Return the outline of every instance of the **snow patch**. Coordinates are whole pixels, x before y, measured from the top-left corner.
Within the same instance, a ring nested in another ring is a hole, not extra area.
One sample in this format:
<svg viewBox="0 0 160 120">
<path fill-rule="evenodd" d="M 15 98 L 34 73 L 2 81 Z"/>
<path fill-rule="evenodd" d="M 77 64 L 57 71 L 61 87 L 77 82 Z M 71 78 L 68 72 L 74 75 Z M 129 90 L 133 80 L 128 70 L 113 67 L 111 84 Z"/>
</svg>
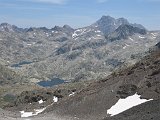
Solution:
<svg viewBox="0 0 160 120">
<path fill-rule="evenodd" d="M 85 33 L 91 31 L 91 29 L 90 29 L 87 31 L 86 30 L 88 29 L 79 29 L 73 32 L 75 33 L 72 34 L 72 38 L 78 37 L 79 35 L 83 35 Z"/>
<path fill-rule="evenodd" d="M 131 45 L 125 44 L 126 46 L 130 46 Z"/>
<path fill-rule="evenodd" d="M 55 48 L 58 48 L 58 45 L 56 45 Z"/>
<path fill-rule="evenodd" d="M 26 45 L 31 46 L 33 44 L 28 44 Z"/>
<path fill-rule="evenodd" d="M 152 34 L 155 38 L 157 35 L 156 33 L 151 33 L 151 36 Z"/>
<path fill-rule="evenodd" d="M 127 46 L 124 46 L 123 49 L 126 49 Z"/>
<path fill-rule="evenodd" d="M 74 38 L 78 36 L 76 32 L 75 31 L 72 35 L 72 38 Z"/>
<path fill-rule="evenodd" d="M 110 114 L 112 116 L 116 115 L 133 107 L 146 102 L 149 101 L 154 100 L 152 99 L 148 99 L 150 100 L 144 99 L 140 99 L 140 96 L 142 95 L 138 95 L 137 93 L 124 99 L 119 99 L 117 103 L 109 109 L 107 110 L 107 114 Z"/>
<path fill-rule="evenodd" d="M 122 48 L 125 49 L 127 49 L 125 48 L 131 45 L 126 44 L 124 44 L 126 45 Z"/>
<path fill-rule="evenodd" d="M 19 111 L 21 113 L 21 117 L 24 118 L 25 118 L 38 115 L 38 114 L 43 112 L 46 108 L 54 104 L 52 102 L 52 104 L 47 106 L 47 107 L 40 109 L 35 109 L 31 112 Z M 58 97 L 54 96 L 53 99 L 54 103 L 57 102 L 58 102 Z M 43 104 L 41 103 L 45 102 L 41 99 L 39 102 L 38 100 L 39 104 Z M 31 104 L 31 103 L 30 102 L 30 104 Z"/>
<path fill-rule="evenodd" d="M 71 92 L 73 93 L 69 94 L 69 96 L 73 96 L 75 93 L 76 92 Z"/>
<path fill-rule="evenodd" d="M 37 102 L 40 104 L 42 104 L 44 101 L 42 99 Z"/>
<path fill-rule="evenodd" d="M 144 39 L 146 37 L 140 36 L 138 37 Z"/>
<path fill-rule="evenodd" d="M 100 32 L 102 31 L 99 30 L 95 31 L 95 33 L 102 33 Z"/>
<path fill-rule="evenodd" d="M 53 100 L 55 103 L 58 102 L 58 97 L 54 96 L 53 99 Z"/>
<path fill-rule="evenodd" d="M 88 38 L 90 40 L 93 38 Z"/>
<path fill-rule="evenodd" d="M 96 35 L 99 37 L 101 37 L 101 35 Z"/>
<path fill-rule="evenodd" d="M 24 118 L 34 116 L 40 114 L 38 113 L 42 113 L 46 108 L 41 108 L 43 109 L 34 109 L 34 112 L 30 112 L 20 111 L 21 115 L 21 117 L 26 117 Z"/>
<path fill-rule="evenodd" d="M 78 38 L 75 38 L 76 41 Z"/>
<path fill-rule="evenodd" d="M 135 41 L 133 39 L 129 37 L 130 40 L 133 41 Z"/>
<path fill-rule="evenodd" d="M 152 37 L 154 39 L 157 37 Z"/>
<path fill-rule="evenodd" d="M 79 29 L 74 32 L 79 32 L 83 29 Z"/>
<path fill-rule="evenodd" d="M 30 112 L 20 111 L 21 115 L 21 117 L 28 117 L 33 116 L 33 112 Z"/>
</svg>

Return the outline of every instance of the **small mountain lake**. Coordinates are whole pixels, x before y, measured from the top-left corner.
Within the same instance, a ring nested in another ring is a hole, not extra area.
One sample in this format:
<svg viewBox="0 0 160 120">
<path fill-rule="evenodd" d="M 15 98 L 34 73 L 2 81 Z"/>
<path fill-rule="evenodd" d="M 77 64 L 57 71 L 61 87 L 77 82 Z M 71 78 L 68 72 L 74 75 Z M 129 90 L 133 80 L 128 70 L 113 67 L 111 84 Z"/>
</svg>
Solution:
<svg viewBox="0 0 160 120">
<path fill-rule="evenodd" d="M 23 61 L 21 62 L 20 62 L 16 64 L 11 65 L 11 67 L 22 67 L 22 65 L 29 64 L 33 63 L 29 61 Z"/>
<path fill-rule="evenodd" d="M 37 83 L 39 85 L 43 87 L 52 87 L 56 85 L 61 85 L 59 84 L 67 83 L 67 81 L 57 78 L 55 78 L 49 81 L 41 81 Z"/>
</svg>

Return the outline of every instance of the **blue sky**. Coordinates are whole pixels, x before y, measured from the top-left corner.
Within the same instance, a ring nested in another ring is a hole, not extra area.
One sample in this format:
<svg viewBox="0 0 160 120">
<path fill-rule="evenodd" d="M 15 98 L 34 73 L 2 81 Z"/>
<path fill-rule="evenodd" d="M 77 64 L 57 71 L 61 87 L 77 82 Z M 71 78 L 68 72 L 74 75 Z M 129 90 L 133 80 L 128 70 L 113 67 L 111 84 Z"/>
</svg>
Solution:
<svg viewBox="0 0 160 120">
<path fill-rule="evenodd" d="M 34 27 L 45 26 L 49 28 L 51 28 L 55 26 L 56 25 L 62 26 L 65 24 L 67 24 L 75 28 L 84 26 L 89 25 L 93 23 L 97 20 L 103 15 L 109 15 L 116 18 L 122 17 L 127 18 L 130 22 L 135 23 L 139 23 L 143 25 L 148 29 L 150 30 L 159 29 L 160 31 L 160 0 L 0 0 L 0 23 L 5 22 L 16 25 L 20 27 Z"/>
</svg>

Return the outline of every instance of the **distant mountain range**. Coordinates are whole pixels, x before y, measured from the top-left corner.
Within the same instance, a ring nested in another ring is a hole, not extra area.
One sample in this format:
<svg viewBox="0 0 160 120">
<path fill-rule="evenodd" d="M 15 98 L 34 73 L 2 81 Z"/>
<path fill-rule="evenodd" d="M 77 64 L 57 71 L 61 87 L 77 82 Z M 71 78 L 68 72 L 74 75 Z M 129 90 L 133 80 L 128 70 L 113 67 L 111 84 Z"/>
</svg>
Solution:
<svg viewBox="0 0 160 120">
<path fill-rule="evenodd" d="M 99 79 L 104 78 L 115 70 L 122 67 L 131 65 L 147 54 L 150 48 L 158 43 L 160 35 L 160 31 L 148 31 L 146 28 L 139 24 L 135 24 L 129 23 L 126 19 L 122 18 L 116 19 L 109 16 L 102 16 L 99 20 L 92 24 L 86 27 L 74 29 L 67 25 L 65 25 L 62 27 L 56 26 L 50 29 L 45 27 L 35 28 L 19 28 L 13 25 L 6 23 L 2 23 L 0 26 L 0 58 L 6 66 L 27 78 L 32 82 L 37 82 L 43 80 L 47 80 L 57 78 L 74 81 L 86 80 Z"/>
<path fill-rule="evenodd" d="M 98 21 L 88 26 L 82 28 L 74 29 L 67 25 L 62 27 L 56 26 L 50 29 L 45 27 L 35 28 L 19 28 L 13 25 L 6 23 L 2 23 L 0 26 L 0 120 L 22 120 L 24 116 L 30 116 L 34 115 L 36 117 L 30 117 L 25 119 L 39 120 L 43 119 L 44 120 L 158 120 L 160 116 L 160 62 L 160 31 L 150 31 L 141 25 L 129 23 L 126 19 L 122 18 L 116 19 L 109 16 L 103 16 Z M 129 106 L 121 103 L 122 107 L 116 109 L 119 113 L 118 115 L 110 114 L 108 111 L 120 101 L 125 101 L 128 97 L 132 97 L 131 101 L 127 104 L 137 103 L 137 98 L 132 98 L 137 95 L 139 100 L 144 102 L 122 112 L 118 111 L 123 107 Z M 44 88 L 38 84 L 39 81 L 50 80 L 54 81 L 56 77 L 56 80 L 63 79 L 64 84 L 48 88 Z"/>
</svg>

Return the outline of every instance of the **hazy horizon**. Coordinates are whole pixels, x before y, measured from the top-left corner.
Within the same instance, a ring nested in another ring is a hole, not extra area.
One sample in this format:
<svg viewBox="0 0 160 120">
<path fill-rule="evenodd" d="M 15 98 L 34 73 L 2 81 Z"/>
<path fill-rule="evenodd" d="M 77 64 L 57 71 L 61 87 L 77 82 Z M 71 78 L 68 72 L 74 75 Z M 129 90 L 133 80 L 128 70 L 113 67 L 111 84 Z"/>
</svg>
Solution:
<svg viewBox="0 0 160 120">
<path fill-rule="evenodd" d="M 122 17 L 128 19 L 129 22 L 134 23 L 142 24 L 145 27 L 150 30 L 160 30 L 160 14 L 159 16 L 160 7 L 159 9 L 160 4 L 160 0 L 136 0 L 132 1 L 128 0 L 120 0 L 122 1 L 116 0 L 0 0 L 0 23 L 2 23 L 6 22 L 23 28 L 34 27 L 42 27 L 53 28 L 55 25 L 62 26 L 66 24 L 72 26 L 70 27 L 77 28 L 87 26 L 93 23 L 99 19 L 104 15 L 108 15 L 115 18 L 120 18 Z"/>
</svg>

